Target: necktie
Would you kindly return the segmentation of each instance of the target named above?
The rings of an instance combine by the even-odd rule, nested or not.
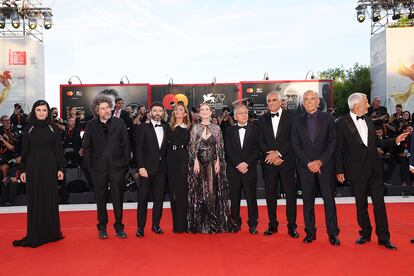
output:
[[[162,127],[162,125],[160,124],[155,124],[154,127]]]
[[[246,129],[246,126],[238,126],[239,131],[241,129]]]
[[[279,113],[277,112],[275,113],[271,113],[271,117],[273,118],[275,116],[279,117]]]
[[[365,119],[364,116],[356,116],[356,119],[359,120],[359,119],[364,120]]]

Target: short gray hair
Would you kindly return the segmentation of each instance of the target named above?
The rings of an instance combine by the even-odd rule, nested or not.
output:
[[[304,99],[306,94],[311,93],[313,93],[318,99],[319,97],[319,96],[317,92],[313,90],[308,90],[304,92],[302,96],[301,102],[303,103]]]
[[[275,91],[270,91],[266,96],[266,103],[268,99],[269,97],[269,96],[273,95],[277,95],[278,100],[281,100],[282,98],[281,94],[279,92]]]
[[[247,106],[242,104],[238,104],[240,105],[236,105],[234,108],[234,114],[235,116],[237,112],[241,109],[243,109],[247,111],[249,110]]]
[[[92,103],[91,108],[95,115],[96,113],[97,115],[99,106],[102,103],[108,103],[110,108],[112,109],[113,106],[111,97],[103,94],[99,94],[93,99]]]
[[[367,97],[366,95],[362,93],[357,92],[352,94],[348,97],[348,106],[351,111],[356,103],[357,104],[358,104],[362,102],[362,99]]]

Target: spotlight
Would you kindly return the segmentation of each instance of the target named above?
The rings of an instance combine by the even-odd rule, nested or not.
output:
[[[216,77],[213,77],[213,79],[211,83],[213,85],[217,84],[216,83]]]
[[[30,13],[32,14],[29,14],[28,19],[28,24],[30,29],[32,30],[36,28],[37,26],[37,18],[35,14],[34,13]]]
[[[269,76],[267,72],[265,72],[263,78],[263,80],[269,80]]]
[[[53,16],[51,12],[45,12],[43,15],[44,24],[44,28],[47,29],[47,30],[52,28],[52,16]]]
[[[170,78],[168,84],[168,86],[173,86],[174,85],[173,80],[174,79]]]
[[[358,22],[363,23],[365,19],[365,15],[366,7],[362,5],[360,5],[355,8],[357,11],[357,18]]]
[[[373,22],[377,22],[381,20],[381,11],[379,7],[377,6],[372,6],[372,20]]]
[[[0,13],[0,29],[4,29],[6,24],[6,18],[4,14],[2,13]]]
[[[401,18],[401,6],[402,5],[398,4],[394,6],[393,9],[393,14],[392,18],[393,20],[397,20]]]
[[[70,77],[68,81],[68,84],[71,85],[72,85],[73,82],[72,81],[73,78],[77,78],[80,84],[82,84],[82,82],[80,78],[76,75],[74,75]]]
[[[130,82],[127,76],[125,75],[124,75],[121,77],[120,84],[125,84],[125,83],[123,79],[125,78],[126,79],[128,84],[130,83]]]
[[[10,20],[12,25],[15,29],[18,29],[20,26],[20,15],[16,12],[15,12],[10,16]]]

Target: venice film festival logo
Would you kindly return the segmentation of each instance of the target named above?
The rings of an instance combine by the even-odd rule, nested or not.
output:
[[[207,103],[214,104],[223,103],[225,99],[225,94],[221,94],[209,93],[207,94],[205,94],[201,97],[203,97],[203,103]]]

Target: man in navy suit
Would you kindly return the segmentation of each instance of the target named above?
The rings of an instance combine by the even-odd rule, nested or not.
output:
[[[339,232],[333,186],[331,183],[335,181],[334,170],[334,159],[336,136],[334,118],[328,113],[318,111],[319,101],[319,97],[315,91],[309,90],[303,94],[303,105],[306,111],[304,114],[295,119],[292,131],[292,145],[297,157],[297,164],[298,172],[303,193],[303,206],[306,236],[303,241],[309,243],[316,239],[315,216],[314,208],[315,198],[315,181],[317,178],[324,203],[325,211],[325,218],[330,244],[337,246],[341,244],[338,238]]]

